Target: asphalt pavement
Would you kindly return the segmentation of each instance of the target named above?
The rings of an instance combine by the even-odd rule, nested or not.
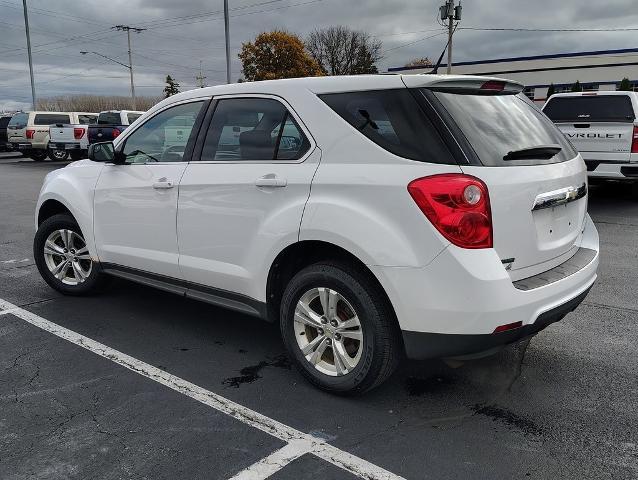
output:
[[[404,363],[388,383],[360,398],[339,398],[315,390],[289,365],[276,327],[253,318],[120,280],[99,296],[76,298],[60,296],[42,281],[33,262],[32,246],[35,201],[45,174],[63,165],[0,155],[0,299],[21,309],[0,315],[0,479],[229,479],[285,446],[280,434],[285,428],[325,444],[356,464],[377,466],[383,472],[408,479],[627,479],[638,478],[638,296],[638,199],[632,199],[630,190],[616,185],[593,186],[589,206],[601,238],[600,278],[580,308],[530,341],[507,348],[498,355],[452,368],[439,361]],[[275,479],[357,479],[356,470],[340,468],[333,457],[313,454],[314,450],[299,456],[269,477]],[[284,427],[269,433],[250,421],[258,414]],[[210,401],[172,384],[172,379],[197,386]],[[86,338],[109,348],[100,352],[82,343]],[[121,360],[131,357],[141,366],[138,372]],[[219,399],[236,410],[214,406]],[[72,332],[79,340],[75,344],[65,332]],[[49,331],[37,322],[56,327]]]

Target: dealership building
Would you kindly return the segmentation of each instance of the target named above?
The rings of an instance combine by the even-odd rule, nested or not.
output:
[[[453,63],[453,73],[494,76],[510,79],[525,85],[525,94],[540,104],[546,100],[549,86],[553,83],[556,93],[569,91],[575,82],[579,81],[584,91],[601,91],[616,90],[622,79],[626,77],[638,90],[638,48],[627,49],[564,53],[532,56],[492,59]],[[389,68],[389,72],[407,74],[429,73],[432,68],[416,67]],[[447,65],[441,65],[438,72],[445,72]]]

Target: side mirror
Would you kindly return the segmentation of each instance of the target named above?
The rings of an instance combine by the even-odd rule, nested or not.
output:
[[[93,161],[100,162],[119,164],[125,163],[125,156],[120,152],[116,152],[113,142],[100,142],[89,145],[88,154],[88,158]]]

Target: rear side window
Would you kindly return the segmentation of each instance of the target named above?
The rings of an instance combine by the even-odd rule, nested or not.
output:
[[[119,112],[104,112],[99,114],[97,123],[103,125],[120,125],[121,121]]]
[[[128,113],[127,116],[127,118],[129,125],[131,124],[141,116],[143,114],[135,113]]]
[[[65,124],[70,124],[70,119],[69,115],[59,114],[36,114],[34,120],[34,125],[44,125]]]
[[[78,118],[79,124],[84,125],[95,124],[97,120],[97,116],[95,115],[86,115],[80,114],[82,115],[78,115]]]
[[[634,122],[635,116],[631,100],[628,95],[604,95],[602,96],[587,96],[555,97],[549,100],[543,111],[547,116],[555,122]]]
[[[310,147],[310,143],[284,105],[277,100],[262,98],[235,98],[219,100],[206,136],[200,160],[233,161],[249,161],[300,160]]]
[[[447,111],[471,145],[483,165],[488,166],[514,166],[558,163],[570,160],[577,156],[576,151],[552,122],[526,100],[516,95],[481,95],[435,92],[434,96]],[[558,145],[562,150],[550,158],[536,158],[509,160],[504,158],[511,152],[549,145]]]
[[[408,89],[397,89],[330,94],[320,95],[322,100],[353,127],[382,148],[394,154],[408,159],[432,163],[456,164],[455,161],[431,122],[422,110]]]
[[[24,113],[18,113],[13,116],[9,122],[9,126],[15,127],[18,128],[24,128],[27,124],[28,118],[28,114]]]

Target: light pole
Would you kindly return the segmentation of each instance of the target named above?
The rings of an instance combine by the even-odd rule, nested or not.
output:
[[[30,73],[30,77],[32,96],[32,106],[33,110],[36,110],[36,97],[34,81],[34,77],[32,60],[32,56],[29,25],[28,18],[27,5],[26,0],[23,0],[24,17],[25,25],[26,36],[28,55],[28,60]]]
[[[104,58],[120,65],[130,70],[131,85],[132,107],[134,111],[136,108],[136,102],[134,86],[133,79],[133,74],[132,65],[128,65],[98,52],[92,51],[81,51],[80,53],[83,55],[90,54],[94,54]]]
[[[230,48],[229,23],[229,15],[228,0],[224,0],[224,9],[225,31],[225,39],[226,59],[227,83],[230,84],[231,82],[231,71]]]
[[[136,33],[140,33],[146,29],[144,28],[132,27],[128,25],[118,25],[111,27],[119,31],[127,31],[128,47],[129,65],[128,67],[130,71],[131,95],[132,95],[133,109],[136,110],[136,101],[134,84],[133,75],[132,52],[131,47],[131,39],[130,34],[131,30]]]

